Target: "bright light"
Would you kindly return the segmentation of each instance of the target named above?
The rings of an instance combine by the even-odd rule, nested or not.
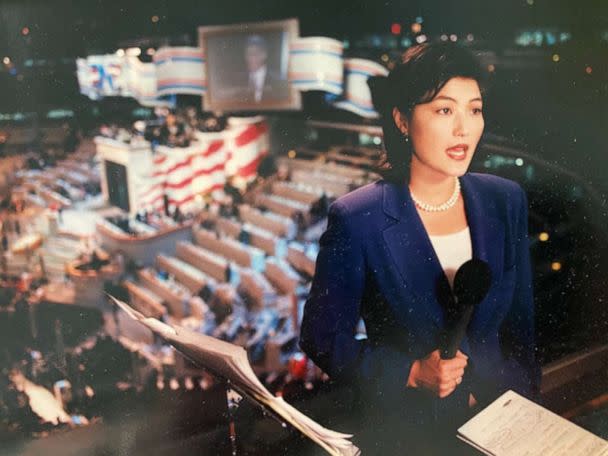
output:
[[[157,15],[155,15],[151,17],[151,21],[154,23],[157,23],[159,20],[159,16]]]
[[[296,151],[294,150],[290,150],[288,153],[288,157],[292,159],[296,157]]]
[[[129,48],[126,50],[126,54],[130,56],[134,56],[136,57],[140,55],[141,55],[141,49],[138,47],[132,47],[134,48]]]
[[[391,26],[391,33],[395,35],[397,35],[401,34],[402,30],[402,28],[401,24],[395,23],[394,22]]]
[[[585,69],[585,71],[587,74],[591,74],[593,70],[591,66],[587,66]]]
[[[474,35],[470,33],[466,35],[468,36],[466,37],[467,41],[473,41],[474,39]]]
[[[3,62],[5,65],[9,65],[11,63],[11,59],[7,56],[3,58]]]
[[[448,36],[446,34],[442,34],[440,37],[441,42],[442,41],[446,41],[448,40]]]
[[[147,55],[149,56],[153,56],[155,53],[156,52],[154,48],[148,48],[146,52]]]
[[[560,271],[562,266],[560,262],[553,262],[551,265],[551,269],[554,271]]]
[[[491,64],[489,64],[488,67],[488,71],[490,72],[494,72],[495,70],[495,65]]]
[[[123,49],[119,49],[116,51],[116,55],[120,57],[123,57],[125,55],[125,51]]]
[[[449,38],[450,38],[450,41],[455,42],[456,42],[458,38],[457,39],[457,35],[453,34],[451,34]]]
[[[23,36],[27,36],[30,32],[30,31],[29,27],[26,26],[21,29],[21,33]]]
[[[427,36],[425,35],[420,35],[416,37],[416,42],[419,43],[419,44],[424,42],[427,41]]]
[[[538,237],[541,242],[545,242],[548,241],[549,237],[549,234],[546,232],[541,232]]]
[[[527,4],[531,6],[532,5],[534,4],[534,0],[527,0]]]
[[[380,145],[382,142],[381,138],[377,136],[374,136],[372,142],[376,145]]]
[[[416,34],[421,32],[422,27],[420,23],[415,23],[411,25],[411,29],[412,33]]]
[[[552,58],[553,62],[559,62],[560,58],[559,54],[553,54]]]
[[[524,162],[522,158],[517,158],[515,161],[516,166],[521,166],[519,167],[523,166]]]
[[[383,54],[381,57],[381,59],[383,62],[387,62],[389,60],[389,56],[387,54]]]

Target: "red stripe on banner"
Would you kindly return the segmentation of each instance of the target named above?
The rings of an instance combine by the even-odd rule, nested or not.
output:
[[[210,144],[207,150],[202,153],[202,157],[206,157],[220,150],[224,145],[224,141],[222,140],[216,140]]]
[[[204,190],[206,192],[211,192],[218,189],[223,189],[224,185],[224,183],[215,183],[210,187]]]
[[[174,198],[169,198],[169,203],[174,205],[179,206],[188,202],[189,202],[195,198],[196,197],[195,193],[187,196],[180,200],[172,199]],[[220,189],[224,187],[224,183],[217,183],[202,191],[205,192],[212,192],[213,190]]]
[[[190,195],[186,197],[181,200],[177,200],[172,198],[169,198],[169,204],[172,204],[179,207],[180,206],[185,203],[190,201],[194,199],[195,195],[193,194]]]
[[[247,128],[239,135],[235,139],[235,143],[237,147],[241,147],[250,143],[258,138],[267,131],[267,125],[263,122],[259,122],[261,123],[251,125]]]
[[[191,162],[193,157],[192,155],[187,159],[178,163],[171,168],[170,168],[164,173],[169,174],[175,171],[180,168],[191,165]]]
[[[167,156],[163,155],[164,156],[159,156],[154,158],[154,164],[162,164],[167,158]]]
[[[201,170],[195,173],[193,177],[195,178],[199,177],[204,174],[212,174],[218,171],[220,171],[224,170],[225,166],[225,164],[224,163],[220,163],[210,168]]]
[[[173,198],[168,198],[168,203],[173,204],[178,206],[187,202],[188,202],[196,197],[192,194],[187,196],[181,200],[177,200]],[[211,186],[205,189],[201,193],[206,192],[210,192],[224,187],[224,183],[216,183]],[[149,202],[145,203],[146,206],[153,206],[158,203],[162,202],[164,194],[161,194]]]
[[[250,176],[256,173],[258,165],[265,154],[266,153],[258,155],[253,161],[238,170],[236,174],[241,177],[245,177]]]
[[[180,189],[191,183],[194,179],[203,175],[207,174],[211,174],[216,171],[224,169],[224,164],[219,164],[209,168],[200,170],[178,183],[165,183],[165,188],[170,189]]]
[[[177,183],[166,183],[165,186],[166,189],[173,189],[171,190],[181,189],[190,184],[191,184],[192,180],[193,180],[193,176],[192,175]]]

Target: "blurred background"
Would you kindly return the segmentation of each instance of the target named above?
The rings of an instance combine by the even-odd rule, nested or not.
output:
[[[409,46],[428,41],[453,41],[469,48],[479,57],[491,83],[484,100],[485,133],[470,170],[497,174],[521,183],[530,202],[529,236],[535,275],[536,322],[546,407],[608,439],[608,295],[605,284],[608,261],[608,165],[605,132],[608,125],[608,3],[598,0],[438,1],[235,1],[8,1],[0,0],[0,212],[2,243],[0,306],[0,454],[50,454],[230,453],[225,386],[108,304],[104,291],[116,295],[144,313],[245,347],[256,373],[269,390],[331,427],[328,409],[338,409],[326,377],[297,349],[298,325],[314,269],[319,236],[326,227],[327,206],[337,197],[378,178],[375,170],[382,148],[382,134],[370,103],[369,91],[353,77],[386,73]],[[323,60],[315,60],[316,81],[305,89],[290,76],[289,104],[238,103],[218,108],[212,104],[212,85],[191,91],[169,90],[150,101],[132,91],[117,95],[90,91],[78,73],[77,60],[95,56],[129,57],[131,68],[160,68],[164,59],[189,59],[208,72],[222,71],[197,50],[201,45],[198,27],[250,24],[226,29],[226,33],[265,30],[267,22],[295,19],[298,30],[281,29],[294,57],[293,37],[326,37],[308,49],[339,49],[340,90],[322,89]],[[302,454],[315,451],[295,434],[245,402],[239,407],[236,423],[240,454]]]

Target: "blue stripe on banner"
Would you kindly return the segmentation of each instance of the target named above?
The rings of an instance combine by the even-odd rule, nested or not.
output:
[[[358,109],[360,109],[367,112],[376,112],[374,108],[368,108],[353,102],[349,100],[343,100],[338,103],[349,104],[353,106]]]
[[[174,89],[183,88],[196,89],[204,91],[206,91],[206,87],[199,85],[177,84],[170,84],[166,85],[160,85],[158,86],[158,90]]]
[[[349,74],[356,74],[369,77],[371,76],[375,76],[377,74],[375,73],[371,73],[358,70],[352,70],[346,69],[346,73]]]
[[[343,84],[330,81],[322,81],[316,80],[310,79],[312,80],[305,80],[297,79],[295,80],[291,80],[290,82],[297,85],[298,84],[326,84],[340,88],[342,88]]]
[[[323,54],[328,55],[333,57],[342,58],[342,54],[332,52],[328,51],[312,50],[292,50],[291,49],[290,54],[296,55],[294,54]]]
[[[166,59],[155,61],[155,65],[160,65],[171,62],[189,62],[200,63],[204,63],[204,59],[200,58],[182,57],[171,57]]]

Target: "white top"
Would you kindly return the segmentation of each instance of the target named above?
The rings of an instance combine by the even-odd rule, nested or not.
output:
[[[472,258],[472,248],[469,226],[458,232],[445,235],[429,235],[432,244],[436,254],[443,268],[451,287],[453,287],[453,282],[456,272],[461,265]]]

